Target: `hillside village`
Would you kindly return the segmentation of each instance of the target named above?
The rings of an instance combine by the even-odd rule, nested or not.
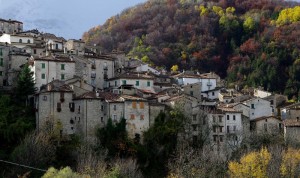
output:
[[[37,131],[48,125],[53,129],[59,130],[60,136],[65,137],[76,134],[88,139],[94,139],[96,128],[104,127],[110,118],[116,124],[122,118],[126,119],[126,128],[130,138],[143,138],[143,132],[147,131],[160,113],[171,108],[180,107],[190,121],[186,128],[189,134],[183,135],[184,139],[197,142],[205,130],[208,135],[208,139],[213,150],[221,155],[234,151],[249,133],[267,133],[275,135],[283,133],[286,140],[300,141],[296,136],[300,131],[300,103],[289,102],[287,96],[277,93],[265,92],[263,88],[226,88],[226,81],[222,79],[215,73],[201,73],[201,71],[191,71],[171,72],[151,66],[137,59],[130,59],[122,51],[114,51],[105,54],[101,52],[101,47],[86,45],[84,41],[75,39],[66,39],[47,33],[42,33],[36,30],[23,31],[23,23],[19,21],[0,19],[0,88],[2,92],[10,93],[16,85],[17,77],[23,66],[27,63],[32,73],[37,91],[35,95],[30,97],[30,102],[35,109]]]

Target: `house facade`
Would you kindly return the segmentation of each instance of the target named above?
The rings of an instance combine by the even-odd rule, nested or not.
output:
[[[38,90],[41,86],[46,84],[52,81],[57,79],[62,81],[73,78],[75,74],[75,63],[72,57],[60,56],[46,56],[48,57],[36,58],[31,58],[30,62],[30,68],[34,75],[33,77],[35,81],[35,86],[36,86]]]

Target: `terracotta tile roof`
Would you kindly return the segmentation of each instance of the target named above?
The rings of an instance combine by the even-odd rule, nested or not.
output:
[[[217,109],[223,112],[227,112],[236,113],[243,113],[240,111],[238,111],[231,107],[218,107]]]
[[[299,120],[295,119],[287,119],[284,121],[284,125],[287,127],[300,127],[300,120],[298,119]]]
[[[40,93],[47,92],[73,92],[72,88],[63,81],[57,80],[53,80],[53,81],[45,85],[42,85],[40,91]]]
[[[38,61],[49,61],[60,62],[64,62],[75,63],[74,59],[71,57],[64,55],[59,56],[61,55],[59,55],[55,55],[57,56],[48,56],[40,58],[36,58],[33,60]]]
[[[106,80],[109,81],[117,79],[144,79],[153,80],[154,78],[153,76],[144,74],[127,73],[126,73],[124,74],[122,74],[118,76],[108,79]]]
[[[124,99],[125,100],[138,100],[145,101],[147,100],[139,96],[135,95],[121,95],[120,97]]]
[[[119,95],[113,93],[107,92],[98,92],[98,95],[95,91],[91,91],[86,93],[85,93],[75,98],[75,100],[82,99],[101,99],[109,101],[115,100],[119,98]]]
[[[267,119],[276,119],[280,121],[281,121],[279,117],[273,116],[261,116],[263,117],[259,117],[252,120],[250,121],[256,121],[254,122]]]

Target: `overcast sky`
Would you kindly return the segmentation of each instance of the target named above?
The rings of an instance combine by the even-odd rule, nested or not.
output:
[[[119,14],[125,9],[136,5],[140,3],[146,2],[146,0],[0,0],[0,18],[18,20],[23,22],[25,30],[33,29],[37,28],[39,31],[53,33],[58,36],[62,36],[67,39],[74,38],[78,39],[81,38],[83,33],[92,27],[103,24],[109,17]]]
[[[68,39],[73,38],[80,39],[83,33],[92,27],[103,24],[109,17],[119,14],[125,9],[136,5],[140,3],[146,2],[146,0],[0,0],[0,18],[18,20],[23,22],[25,30],[33,29],[37,28],[39,31],[53,33],[58,36],[62,36]]]

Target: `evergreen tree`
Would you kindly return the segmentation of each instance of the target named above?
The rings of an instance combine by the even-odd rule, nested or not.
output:
[[[22,102],[26,102],[27,100],[28,95],[30,95],[34,94],[36,90],[34,85],[35,85],[33,77],[33,73],[30,71],[29,66],[28,64],[25,64],[22,69],[19,75],[17,83],[16,94],[17,99]]]

